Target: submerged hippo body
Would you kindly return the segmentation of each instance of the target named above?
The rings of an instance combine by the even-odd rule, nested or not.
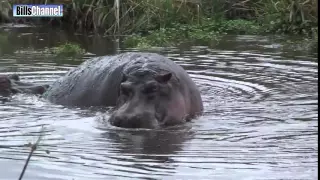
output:
[[[153,53],[124,53],[115,56],[97,57],[83,63],[52,84],[43,95],[43,97],[54,103],[69,106],[87,107],[90,106],[114,106],[115,108],[109,120],[112,125],[130,128],[154,128],[171,125],[180,124],[191,118],[202,113],[203,107],[200,94],[196,86],[184,69],[167,58],[163,56]]]
[[[11,76],[0,75],[0,95],[4,96],[8,96],[11,94],[21,93],[38,94],[43,94],[49,86],[47,85],[37,85],[29,83],[21,82],[18,75],[9,75]]]

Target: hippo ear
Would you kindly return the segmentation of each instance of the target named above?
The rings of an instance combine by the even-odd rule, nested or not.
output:
[[[155,79],[160,83],[164,83],[168,82],[171,78],[172,77],[172,73],[168,73],[164,74],[156,75]]]

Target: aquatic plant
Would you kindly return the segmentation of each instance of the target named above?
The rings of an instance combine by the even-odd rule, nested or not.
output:
[[[139,48],[143,47],[160,46],[168,46],[177,45],[181,43],[192,42],[200,42],[203,44],[208,44],[214,41],[218,41],[222,35],[229,33],[238,34],[257,34],[261,31],[260,26],[253,22],[245,20],[231,20],[227,21],[210,19],[206,19],[200,24],[193,24],[189,25],[183,24],[173,24],[173,26],[169,28],[162,28],[158,30],[153,31],[149,31],[147,35],[136,34],[126,37],[124,42],[127,47],[134,47]]]
[[[64,44],[63,44],[57,47],[53,48],[52,49],[53,54],[57,55],[58,56],[76,56],[83,55],[85,52],[85,50],[81,48],[78,44],[70,43],[66,43]]]

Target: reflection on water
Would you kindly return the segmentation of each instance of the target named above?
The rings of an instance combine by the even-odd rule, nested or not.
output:
[[[287,48],[283,43],[284,37],[236,36],[228,36],[215,47],[197,46],[190,46],[175,48],[165,48],[152,50],[170,57],[185,68],[198,85],[203,97],[205,112],[203,116],[183,126],[171,129],[154,131],[126,130],[112,127],[103,121],[104,116],[108,116],[107,110],[87,109],[69,109],[62,106],[52,104],[35,96],[25,95],[14,96],[10,101],[0,105],[0,179],[17,179],[21,171],[29,150],[24,145],[29,142],[35,142],[39,134],[40,126],[45,125],[44,139],[41,143],[41,148],[35,152],[27,169],[24,179],[41,179],[45,180],[64,179],[150,179],[315,179],[319,176],[317,170],[318,148],[317,144],[318,138],[318,73],[317,52]],[[64,59],[56,59],[41,52],[44,47],[50,47],[67,40],[80,42],[91,54],[103,55],[126,51],[134,51],[134,49],[114,48],[118,46],[110,40],[94,36],[76,36],[54,30],[39,29],[37,33],[30,34],[33,30],[24,27],[5,31],[8,39],[0,42],[0,74],[19,73],[23,81],[39,83],[50,83],[78,64],[92,56],[87,56],[80,60]],[[51,154],[46,154],[45,150],[49,150]]]

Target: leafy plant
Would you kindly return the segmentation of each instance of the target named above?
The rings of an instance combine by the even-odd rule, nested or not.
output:
[[[138,35],[133,35],[126,38],[125,41],[126,46],[133,47],[146,46],[146,44],[149,46],[166,46],[177,45],[181,43],[190,42],[197,42],[208,43],[212,41],[217,41],[219,36],[229,33],[255,34],[261,31],[259,26],[253,22],[249,21],[241,20],[230,20],[218,21],[211,19],[207,19],[201,24],[190,24],[190,25],[174,23],[171,28],[160,28],[159,30],[149,31],[148,35],[144,36]]]
[[[57,47],[53,48],[53,53],[57,55],[58,56],[76,56],[83,55],[85,52],[86,51],[79,46],[79,45],[71,43],[66,43]]]

